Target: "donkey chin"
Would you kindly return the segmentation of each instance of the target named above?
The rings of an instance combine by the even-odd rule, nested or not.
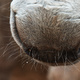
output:
[[[12,35],[12,36],[15,41],[23,51],[27,57],[29,57],[40,63],[44,64],[55,65],[64,65],[64,64],[68,65],[72,63],[75,63],[79,61],[80,53],[80,4],[79,0],[76,0],[74,3],[74,0],[13,0],[11,3],[10,23],[10,27]]]

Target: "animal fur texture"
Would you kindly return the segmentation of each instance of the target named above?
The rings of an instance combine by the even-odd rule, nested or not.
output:
[[[0,51],[0,79],[3,80],[3,79],[6,80],[80,80],[80,62],[79,62],[76,64],[71,63],[72,65],[70,66],[66,66],[66,62],[64,66],[48,66],[48,67],[38,63],[36,63],[32,60],[30,59],[29,61],[26,57],[26,55],[22,54],[21,50],[11,38],[12,38],[10,34],[9,25],[9,4],[11,0],[0,0],[0,4],[3,4],[1,5],[0,6],[0,36],[1,34],[0,39],[0,48],[1,46]],[[66,0],[60,0],[60,1],[64,3],[69,2],[71,7],[72,5],[76,11],[72,10],[72,11],[76,12],[70,16],[78,15],[74,17],[77,17],[75,18],[74,19],[75,21],[73,21],[72,20],[70,21],[77,23],[79,23],[79,16],[78,11],[79,13],[79,8],[77,4],[79,4],[79,0],[74,1],[72,0],[66,1],[68,0],[64,1]],[[20,8],[18,5],[17,7],[18,3],[20,6],[24,3],[26,6],[26,3],[23,1],[26,1],[31,2],[27,4],[30,4],[31,3],[35,0],[32,1],[28,0],[21,1],[23,0],[13,0],[12,5],[14,4],[15,5],[11,8],[15,11],[13,12],[17,12]],[[75,30],[75,33],[79,39],[79,31]],[[23,4],[22,9],[24,8],[25,9]],[[22,14],[22,10],[21,12],[18,13],[21,14]],[[53,3],[56,1],[52,0]],[[57,5],[58,4],[54,4],[56,5],[59,7],[61,7]],[[7,48],[3,48],[2,46],[6,47]],[[79,24],[77,24],[78,26],[79,28]],[[49,2],[51,1],[49,0],[49,1],[47,0]],[[58,3],[59,0],[58,0],[57,0]],[[76,7],[74,6],[75,4],[76,6]],[[35,23],[37,21],[36,19]],[[72,29],[74,27],[73,25]],[[44,1],[40,2],[41,3]],[[14,9],[12,8],[15,7]],[[71,32],[73,35],[72,31]],[[8,5],[7,3],[8,1]],[[61,2],[60,4],[62,4]]]
[[[79,53],[80,40],[79,36],[80,30],[80,19],[79,15],[80,11],[79,0],[45,0],[13,0],[11,4],[11,8],[10,25],[11,31],[13,39],[14,39],[21,49],[25,51],[32,57],[36,59],[42,60],[43,62],[49,62],[54,63],[55,61],[55,57],[57,58],[56,61],[60,63],[62,63],[62,59],[58,60],[58,54],[61,55],[62,53],[63,57],[64,55],[63,60],[65,59],[66,52],[68,56],[67,58],[70,60],[74,60],[73,61],[77,60],[78,57],[79,59]],[[28,52],[30,51],[33,53],[29,54]],[[34,50],[32,49],[37,48]],[[45,59],[44,57],[45,55]],[[29,48],[31,49],[28,49]],[[48,58],[48,61],[47,60]]]
[[[16,22],[16,26],[18,30],[19,35],[22,41],[24,41],[27,46],[38,46],[36,47],[40,50],[55,48],[54,49],[60,50],[64,48],[65,49],[72,49],[79,45],[79,43],[80,37],[79,39],[80,28],[79,23],[80,25],[80,5],[79,0],[48,0],[17,0],[13,0],[11,4],[11,18],[10,22],[11,26],[11,32],[15,32],[11,34],[19,46],[23,46],[20,41],[15,30],[14,30],[15,26],[15,20]],[[14,31],[12,31],[13,29]]]

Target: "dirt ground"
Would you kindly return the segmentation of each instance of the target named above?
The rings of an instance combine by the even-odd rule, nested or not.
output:
[[[10,9],[9,5],[10,7],[10,1],[12,0],[0,0],[0,80],[48,80],[46,79],[51,80],[80,80],[80,62],[77,63],[77,64],[70,66],[49,67],[39,64],[37,64],[31,61],[26,61],[28,60],[24,57],[26,56],[21,56],[23,55],[20,49],[19,48],[13,40],[11,36],[10,30],[9,19]]]

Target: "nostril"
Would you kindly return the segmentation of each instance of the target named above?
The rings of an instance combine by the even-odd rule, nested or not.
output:
[[[27,55],[29,55],[31,57],[40,61],[52,63],[56,62],[55,61],[55,59],[57,63],[61,63],[69,61],[73,61],[72,62],[76,60],[79,56],[78,55],[80,55],[80,53],[77,55],[77,53],[75,49],[73,50],[68,50],[70,51],[63,50],[63,53],[62,51],[58,53],[62,54],[61,55],[59,59],[58,56],[56,55],[58,55],[57,51],[40,51],[35,47],[28,47],[25,51]],[[79,51],[80,52],[80,48]],[[56,60],[55,58],[56,56]]]

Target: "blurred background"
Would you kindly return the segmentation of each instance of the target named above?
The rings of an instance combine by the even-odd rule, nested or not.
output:
[[[0,67],[2,67],[2,68],[6,66],[8,66],[7,62],[11,61],[11,58],[13,57],[12,54],[17,55],[15,54],[14,50],[17,47],[17,49],[19,49],[14,41],[11,36],[11,32],[10,32],[10,24],[9,24],[9,19],[10,19],[10,2],[11,2],[11,0],[0,0],[0,63],[1,64]],[[15,47],[12,46],[15,44]],[[19,50],[18,51],[19,51]],[[10,55],[11,55],[11,56]],[[8,58],[9,57],[9,58]],[[3,62],[4,61],[4,62]]]
[[[10,35],[11,37],[10,33],[9,24],[9,19],[10,9],[9,5],[10,7],[10,1],[12,0],[0,0],[0,51],[8,42],[9,44]]]
[[[5,79],[6,80],[7,78],[6,77],[7,75],[6,74],[7,70],[5,69],[3,68],[5,68],[3,64],[5,64],[3,61],[6,59],[2,57],[4,52],[4,50],[6,46],[9,42],[11,34],[10,35],[9,22],[9,18],[10,10],[10,6],[9,8],[11,0],[0,0],[0,80],[4,80]],[[5,78],[4,79],[4,77],[5,77]]]

